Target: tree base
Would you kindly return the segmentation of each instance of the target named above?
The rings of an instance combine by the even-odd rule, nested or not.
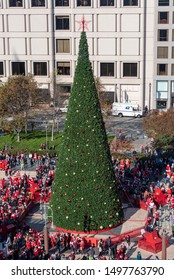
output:
[[[67,229],[58,227],[59,226],[55,226],[55,228],[59,231],[66,232],[64,233],[79,234],[96,234],[107,232],[114,228],[115,228],[120,225],[121,225],[121,222],[117,223],[116,225],[114,225],[111,227],[106,228],[97,230],[83,231],[77,231],[76,229],[72,230]]]

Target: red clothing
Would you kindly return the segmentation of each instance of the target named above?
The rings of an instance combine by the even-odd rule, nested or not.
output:
[[[170,178],[171,174],[171,169],[169,163],[166,167],[166,172],[167,176],[169,176]]]

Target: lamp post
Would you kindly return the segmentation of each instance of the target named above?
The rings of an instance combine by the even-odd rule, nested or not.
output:
[[[52,223],[51,222],[51,227],[53,227],[53,211],[51,207],[46,203],[44,202],[43,204],[42,199],[40,199],[40,206],[41,220],[44,219],[44,231],[43,229],[44,237],[44,245],[45,253],[48,254],[49,252],[49,237],[48,224],[47,226],[48,222],[48,218],[51,217]],[[51,214],[52,215],[48,215],[48,209],[50,210]]]
[[[170,218],[171,212],[170,205],[166,205],[162,206],[160,205],[158,212],[159,212],[159,228],[161,228],[162,232],[162,253],[161,258],[162,260],[166,260],[167,258],[167,249],[166,245],[167,233],[167,228],[169,231],[170,225]]]
[[[164,260],[168,259],[167,258],[167,254],[166,243],[166,239],[167,233],[165,229],[163,229],[162,236],[162,255],[161,259]]]
[[[48,144],[47,146],[48,138],[48,124],[46,120],[45,124],[46,134],[46,150],[47,148]]]
[[[54,141],[54,127],[55,121],[55,117],[53,115],[52,126],[52,130],[51,141]]]
[[[151,83],[149,83],[149,108],[148,108],[150,112],[151,106]]]

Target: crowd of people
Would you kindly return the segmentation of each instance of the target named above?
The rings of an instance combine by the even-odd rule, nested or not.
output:
[[[0,161],[6,161],[5,178],[0,181],[0,226],[3,224],[15,224],[15,231],[8,234],[6,242],[6,252],[2,258],[11,259],[68,259],[73,260],[78,258],[83,260],[98,259],[111,259],[124,260],[129,259],[130,240],[130,236],[126,237],[125,241],[120,244],[113,243],[110,237],[105,240],[99,240],[97,247],[91,244],[87,244],[86,240],[78,235],[57,232],[49,234],[49,241],[50,253],[46,254],[44,250],[44,241],[43,234],[32,229],[23,223],[19,223],[19,217],[27,208],[30,201],[43,202],[48,201],[51,193],[51,188],[54,178],[55,160],[47,153],[41,156],[36,153],[32,154],[27,154],[22,152],[15,155],[9,154],[5,150],[0,152]],[[118,179],[122,193],[127,193],[135,199],[139,201],[143,201],[147,206],[147,220],[144,231],[154,230],[158,226],[159,216],[158,210],[160,205],[159,201],[155,200],[156,191],[158,190],[165,195],[166,202],[172,210],[174,207],[174,160],[171,158],[149,157],[145,160],[134,157],[133,161],[126,159],[119,160],[112,157],[113,168]],[[25,174],[21,176],[19,170],[14,176],[13,171],[16,167],[20,170],[24,170],[27,166],[34,167],[36,172],[36,178],[31,178]],[[64,254],[68,248],[71,252],[68,257]],[[37,185],[37,191],[32,189]],[[3,237],[2,234],[0,237],[2,242]],[[138,254],[137,259],[141,259]]]
[[[22,212],[26,210],[30,200],[28,189],[27,178],[25,175],[21,177],[17,177],[11,178],[13,177],[9,176],[5,179],[0,180],[0,224],[11,224],[18,225],[19,218]]]

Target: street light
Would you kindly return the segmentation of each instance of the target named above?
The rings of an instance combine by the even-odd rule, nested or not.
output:
[[[171,213],[172,215],[171,209],[169,204],[162,206],[160,204],[159,210],[158,208],[159,217],[159,221],[158,225],[160,229],[161,227],[162,233],[162,254],[161,258],[162,260],[166,260],[167,258],[167,253],[166,242],[167,234],[168,234],[167,230],[169,230],[171,225],[170,223],[170,219]]]
[[[151,83],[149,83],[149,108],[148,108],[150,112],[151,106]]]
[[[48,254],[49,252],[49,235],[47,223],[48,223],[48,218],[51,217],[51,228],[53,228],[53,211],[51,207],[47,204],[44,201],[44,204],[41,197],[40,202],[40,206],[41,220],[44,219],[44,243],[45,253]],[[48,215],[48,210],[50,210],[51,214],[52,215]]]
[[[45,124],[46,134],[46,148],[47,150],[47,146],[48,136],[48,124],[46,120]]]

